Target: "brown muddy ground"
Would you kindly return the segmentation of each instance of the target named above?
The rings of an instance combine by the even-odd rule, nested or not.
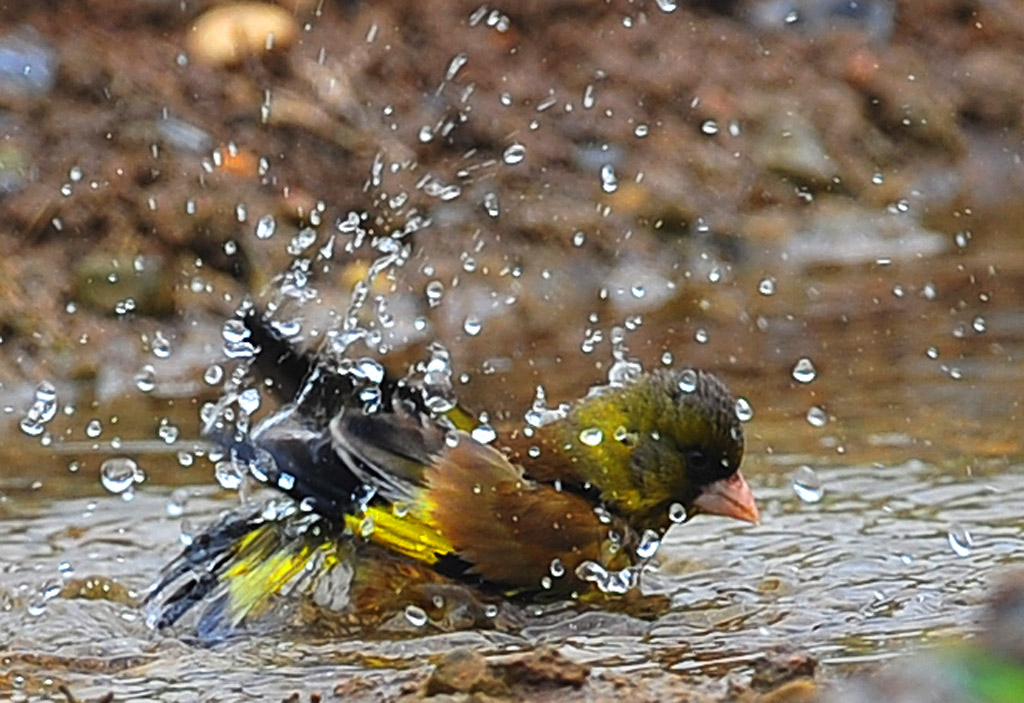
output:
[[[198,402],[218,395],[202,372],[220,360],[220,324],[246,294],[265,301],[299,256],[293,236],[311,226],[317,248],[335,238],[335,254],[318,260],[313,275],[320,296],[304,310],[308,343],[315,344],[377,253],[367,245],[343,252],[350,236],[336,226],[356,210],[381,235],[426,217],[406,266],[371,282],[397,319],[387,363],[402,369],[434,338],[445,341],[468,378],[460,395],[499,420],[520,415],[539,383],[553,402],[576,397],[608,369],[610,328],[634,317],[630,351],[650,367],[668,359],[714,368],[753,403],[757,417],[749,429],[752,472],[799,460],[827,464],[921,459],[984,475],[1019,457],[1024,274],[1018,222],[1024,207],[1020,146],[1024,133],[1024,7],[1008,0],[910,0],[863,3],[870,13],[852,19],[811,2],[691,2],[665,13],[656,2],[520,2],[504,7],[440,0],[413,3],[288,0],[273,52],[252,48],[223,65],[198,29],[216,3],[187,0],[79,0],[0,4],[0,45],[28,58],[0,77],[0,437],[0,494],[22,502],[99,493],[97,449],[136,440],[151,484],[203,484],[210,474],[184,470],[156,439],[162,417],[196,439]],[[536,664],[467,658],[421,668],[400,691],[375,678],[340,685],[342,698],[573,699],[804,700],[811,688],[770,693],[785,682],[698,685],[662,670],[622,679],[569,662],[516,678]],[[41,438],[24,436],[16,427],[42,380],[56,385],[63,409]],[[789,373],[803,355],[813,359],[820,378],[808,386]],[[135,376],[153,365],[154,391],[137,393]],[[803,419],[811,406],[825,408],[826,430]],[[425,286],[441,280],[444,303],[431,307]],[[102,446],[84,427],[92,417],[103,419]]]

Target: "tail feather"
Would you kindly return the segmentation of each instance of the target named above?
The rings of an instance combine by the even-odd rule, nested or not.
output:
[[[174,626],[200,603],[206,603],[199,611],[195,632],[206,643],[218,641],[261,616],[275,597],[294,591],[317,580],[338,562],[336,554],[341,545],[336,532],[312,528],[320,518],[288,510],[279,516],[266,516],[261,510],[229,514],[212,526],[167,566],[144,600],[144,606],[149,609],[147,620],[152,627],[162,630]]]

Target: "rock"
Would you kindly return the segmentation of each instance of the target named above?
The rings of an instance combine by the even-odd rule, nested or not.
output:
[[[441,694],[483,692],[494,692],[498,689],[504,689],[504,685],[494,677],[489,668],[487,661],[482,655],[467,649],[458,649],[441,658],[425,684],[426,696]]]
[[[838,201],[822,204],[787,242],[784,249],[789,261],[797,266],[820,265],[853,265],[872,262],[881,259],[905,260],[917,257],[936,255],[948,248],[948,241],[943,235],[925,228],[909,213],[879,211],[866,208],[851,202]]]
[[[781,685],[792,682],[797,679],[812,678],[818,666],[818,661],[812,656],[805,653],[784,650],[767,654],[753,663],[754,673],[751,684],[754,689],[765,691],[772,689],[780,690]]]
[[[960,110],[967,118],[995,127],[1012,127],[1020,122],[1024,111],[1024,68],[1018,59],[990,49],[980,49],[966,56],[955,77],[964,95]]]
[[[818,688],[814,681],[804,678],[787,682],[764,694],[758,699],[756,703],[815,703],[818,699]]]
[[[758,138],[754,145],[752,155],[755,161],[764,168],[807,183],[825,183],[837,174],[837,166],[822,144],[821,138],[815,126],[795,108],[778,112],[767,116],[758,132]]]
[[[585,683],[590,673],[590,666],[569,660],[553,649],[543,647],[537,650],[512,659],[499,667],[504,670],[506,683],[513,687],[524,684],[535,687],[548,686],[579,688]]]
[[[223,5],[213,8],[198,17],[191,27],[187,40],[188,51],[195,60],[208,66],[221,67],[236,65],[251,56],[259,56],[273,50],[288,50],[299,38],[299,28],[292,16],[281,6],[253,2]]]

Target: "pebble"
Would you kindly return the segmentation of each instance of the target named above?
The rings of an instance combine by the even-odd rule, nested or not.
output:
[[[187,41],[187,48],[192,59],[209,66],[222,67],[236,65],[249,56],[258,56],[272,50],[288,50],[299,38],[299,28],[292,16],[281,6],[259,3],[239,3],[218,6],[200,15],[191,26]]]

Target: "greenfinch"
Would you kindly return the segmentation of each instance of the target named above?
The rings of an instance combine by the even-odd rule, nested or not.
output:
[[[431,393],[428,372],[422,383],[390,379],[373,360],[324,361],[300,352],[252,312],[241,335],[253,351],[256,370],[269,378],[287,404],[249,434],[217,438],[237,465],[284,496],[262,504],[249,503],[223,517],[198,536],[165,569],[146,597],[151,625],[167,629],[192,610],[199,612],[195,630],[203,640],[218,639],[269,611],[288,596],[304,595],[306,602],[369,623],[406,604],[427,612],[448,585],[462,584],[490,598],[534,601],[615,597],[635,590],[640,569],[654,554],[667,530],[701,512],[756,523],[760,513],[740,469],[744,436],[729,389],[711,373],[689,369],[657,371],[596,389],[561,413],[552,413],[498,443],[477,442],[467,413]]]

